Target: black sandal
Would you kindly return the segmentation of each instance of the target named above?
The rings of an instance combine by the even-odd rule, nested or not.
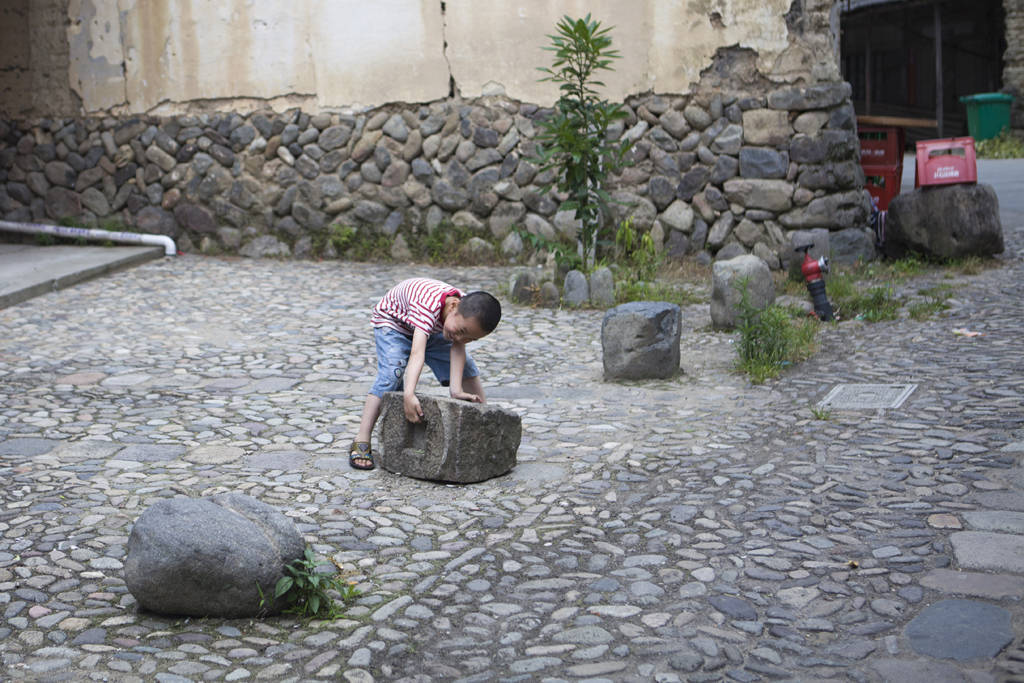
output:
[[[349,461],[350,465],[353,469],[364,470],[372,470],[375,466],[370,443],[364,442],[353,442],[350,448]]]

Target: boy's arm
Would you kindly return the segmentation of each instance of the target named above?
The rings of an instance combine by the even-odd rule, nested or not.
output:
[[[450,395],[452,398],[474,402],[483,403],[483,396],[463,391],[463,377],[466,361],[466,353],[464,344],[453,342],[451,346],[450,355]]]
[[[417,327],[414,331],[411,349],[404,380],[404,410],[407,420],[413,423],[419,422],[423,414],[422,408],[418,399],[415,395],[415,391],[418,380],[425,362],[425,351],[428,335]]]

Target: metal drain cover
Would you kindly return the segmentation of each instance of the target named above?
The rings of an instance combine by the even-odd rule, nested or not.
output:
[[[819,402],[818,407],[829,407],[837,409],[894,409],[900,407],[916,388],[917,384],[841,384],[836,386]]]

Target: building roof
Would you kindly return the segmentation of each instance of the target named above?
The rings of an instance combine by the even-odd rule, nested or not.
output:
[[[884,5],[909,4],[922,4],[921,0],[840,0],[841,10],[843,13],[856,11],[872,7]]]

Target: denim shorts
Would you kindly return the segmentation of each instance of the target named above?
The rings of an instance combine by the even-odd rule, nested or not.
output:
[[[389,328],[376,327],[374,331],[378,366],[378,374],[376,380],[369,393],[382,398],[386,391],[401,391],[403,387],[404,374],[410,355],[412,338]],[[428,337],[425,353],[425,362],[442,386],[449,386],[450,372],[450,352],[452,344],[444,338],[440,332]],[[479,370],[467,351],[465,368],[463,374],[464,379],[478,376]]]

